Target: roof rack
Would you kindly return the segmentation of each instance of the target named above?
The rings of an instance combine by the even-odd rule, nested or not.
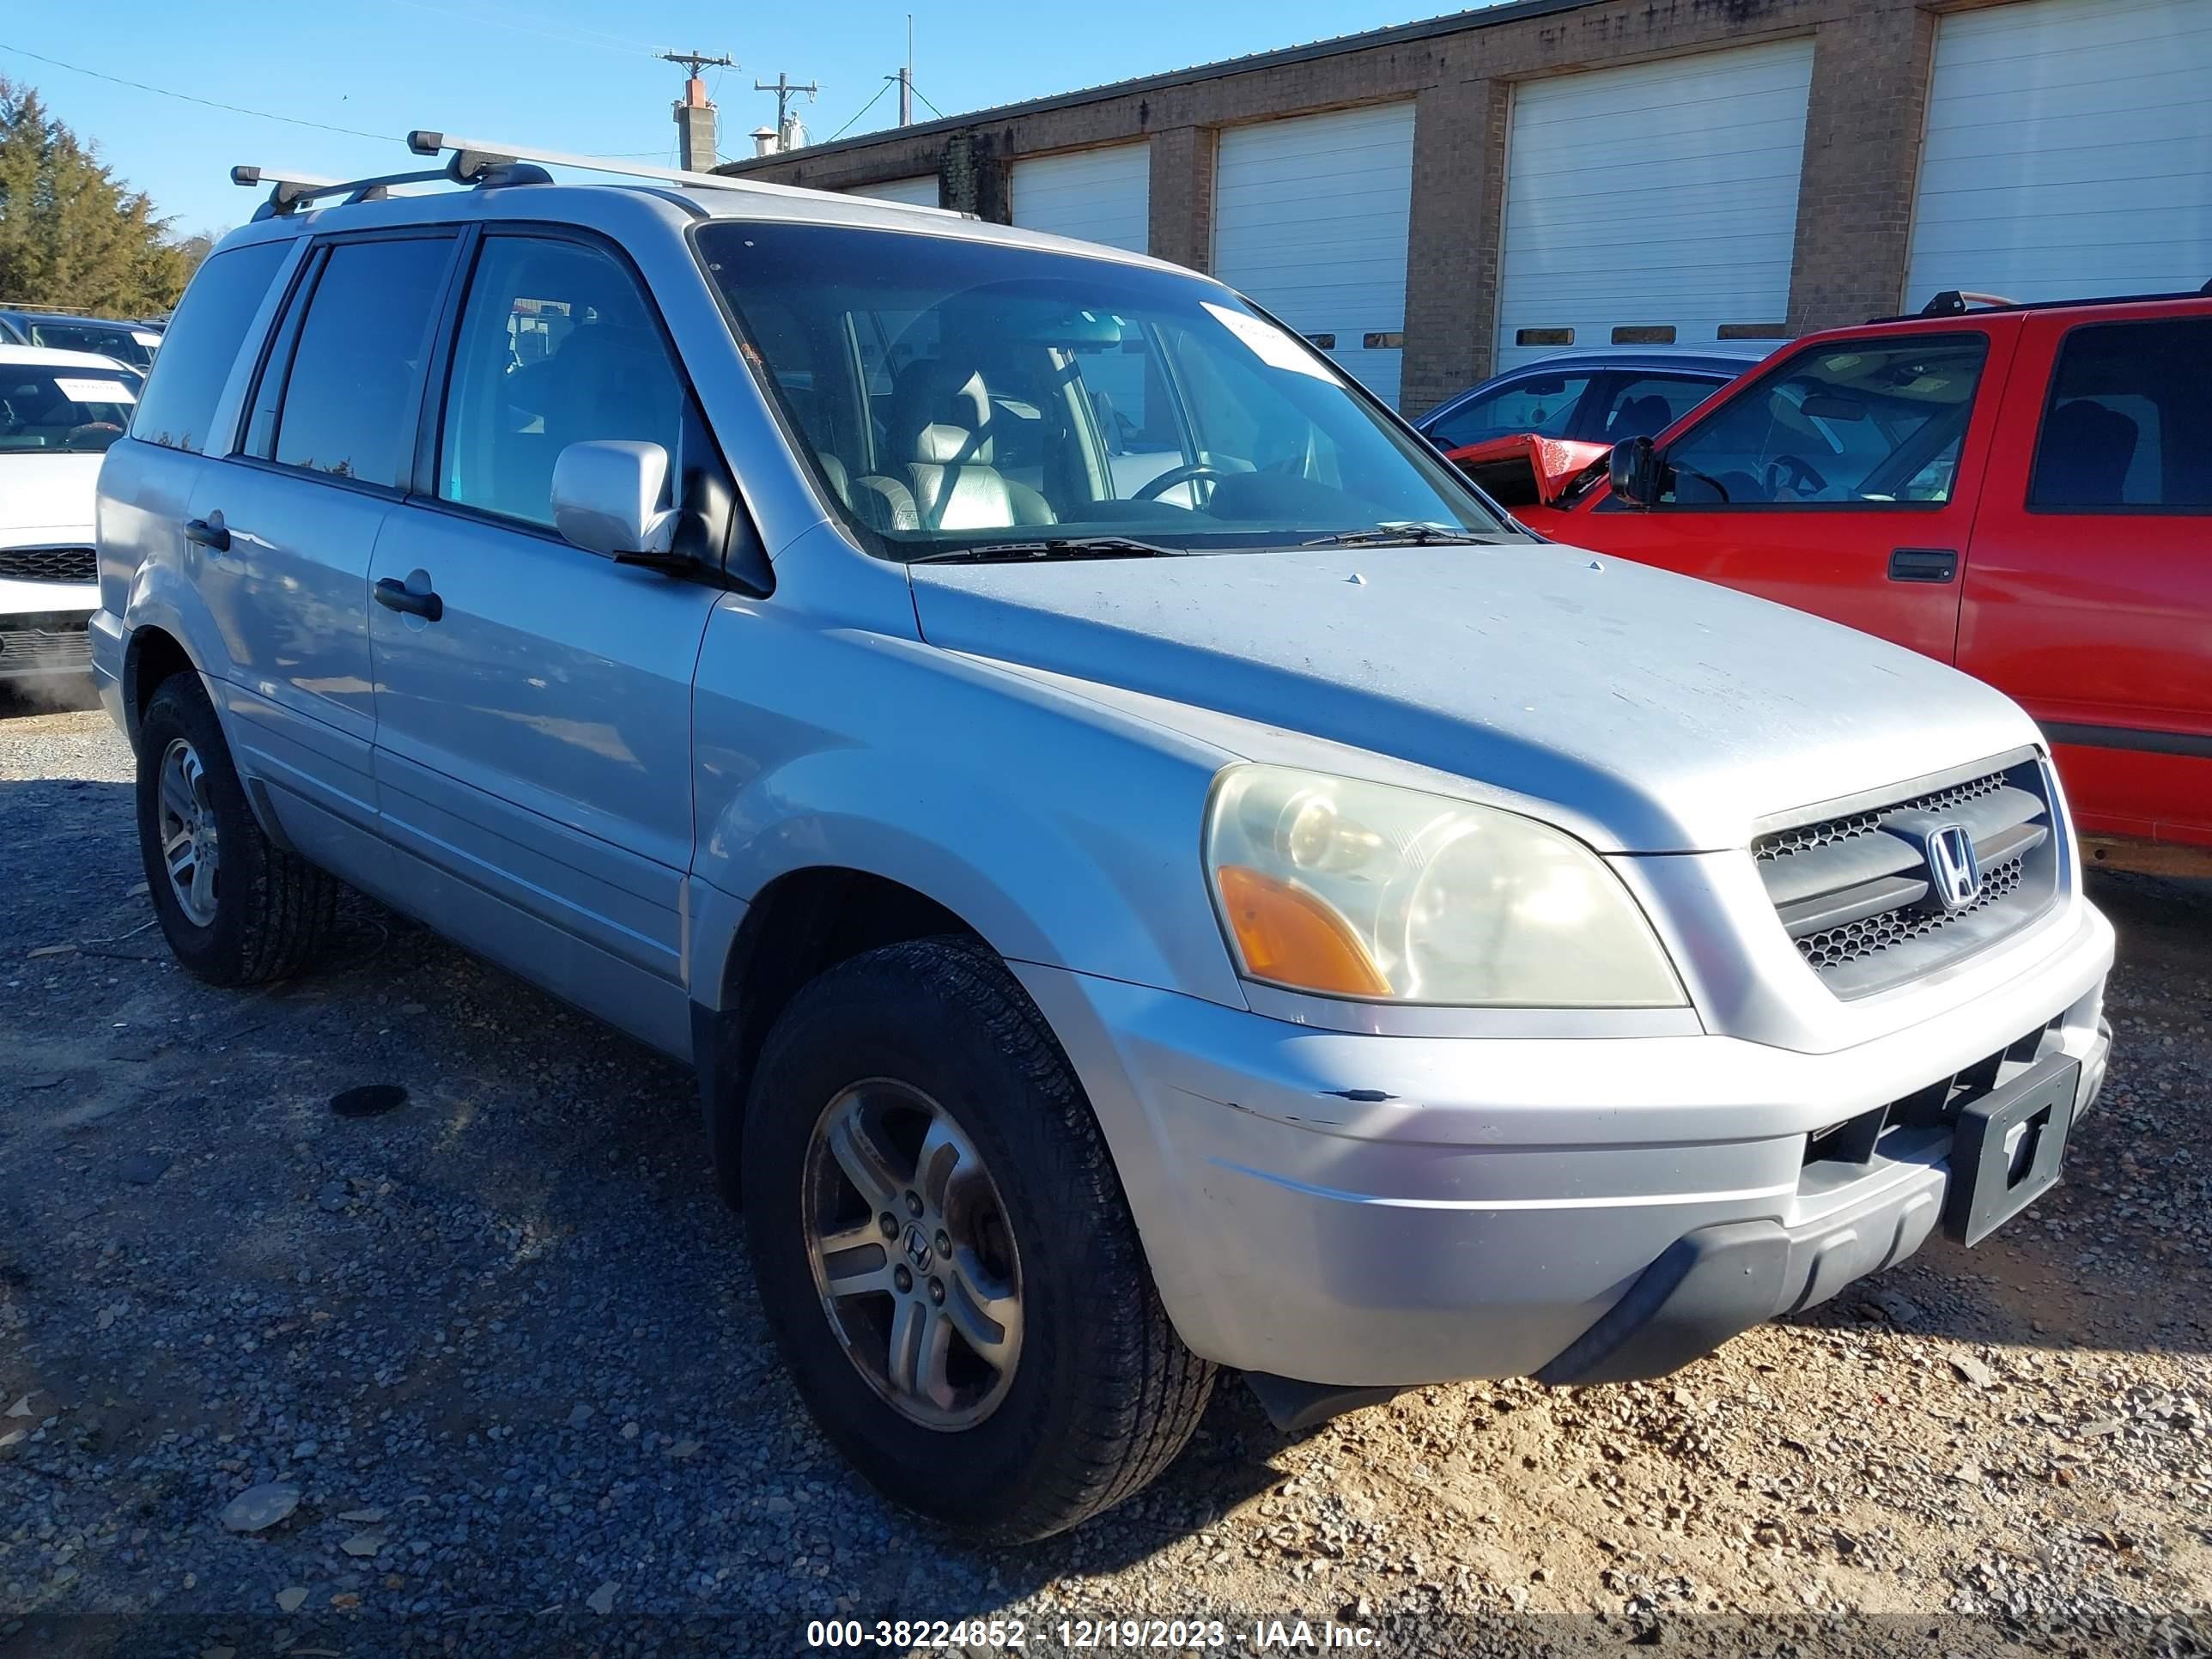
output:
[[[2014,308],[2018,303],[2004,296],[1967,290],[1943,290],[1936,294],[1920,313],[1922,316],[1946,316],[1965,314],[1973,305],[1988,308]]]
[[[429,158],[453,152],[445,166],[351,180],[339,180],[295,171],[244,165],[231,168],[232,182],[246,187],[270,186],[270,193],[252,216],[256,222],[287,214],[325,198],[340,197],[347,204],[386,199],[394,185],[438,183],[487,188],[552,183],[547,165],[696,188],[802,198],[852,200],[836,193],[724,175],[640,165],[612,159],[458,137],[433,130],[414,130],[404,141],[415,154]],[[978,216],[933,207],[867,198],[866,206],[965,219]]]
[[[1869,318],[1869,325],[1919,320],[1932,318],[1966,315],[1973,309],[2008,312],[2129,304],[2212,297],[2212,279],[2196,290],[2087,296],[2066,299],[2018,301],[1996,295],[1962,290],[1940,290],[1920,311]]]

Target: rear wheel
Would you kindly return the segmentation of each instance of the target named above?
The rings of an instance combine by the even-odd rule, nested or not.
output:
[[[231,762],[216,713],[196,675],[180,672],[161,684],[140,722],[137,789],[138,825],[146,878],[163,934],[179,963],[203,979],[228,987],[261,982],[295,975],[320,953],[334,928],[337,884],[332,878],[270,842],[254,817]]]
[[[1171,1461],[1195,1429],[1214,1371],[1181,1344],[1158,1301],[1105,1145],[1078,1084],[1035,1006],[995,958],[969,941],[934,939],[883,947],[833,968],[799,992],[770,1033],[748,1093],[741,1172],[749,1242],[763,1305],[796,1382],[821,1426],[866,1478],[891,1498],[982,1541],[1021,1542],[1069,1528],[1139,1490]]]

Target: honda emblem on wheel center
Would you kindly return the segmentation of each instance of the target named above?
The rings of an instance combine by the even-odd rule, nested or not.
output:
[[[909,1225],[903,1241],[904,1253],[915,1271],[927,1273],[932,1266],[933,1249],[920,1226]]]
[[[1981,893],[1982,877],[1972,836],[1962,825],[1946,823],[1929,830],[1923,838],[1923,854],[1933,890],[1947,911],[1957,911],[1972,904]]]

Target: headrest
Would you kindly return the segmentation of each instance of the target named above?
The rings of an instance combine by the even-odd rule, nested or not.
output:
[[[913,461],[933,465],[991,465],[993,455],[988,429],[991,415],[989,394],[980,371],[970,363],[948,359],[918,359],[899,370],[893,386],[893,443],[904,443]]]

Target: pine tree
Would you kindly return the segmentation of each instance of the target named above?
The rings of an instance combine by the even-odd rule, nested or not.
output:
[[[171,222],[155,216],[150,198],[119,182],[72,131],[48,113],[34,89],[0,79],[0,301],[25,306],[64,307],[110,316],[144,315],[173,307],[195,262],[167,238]]]

